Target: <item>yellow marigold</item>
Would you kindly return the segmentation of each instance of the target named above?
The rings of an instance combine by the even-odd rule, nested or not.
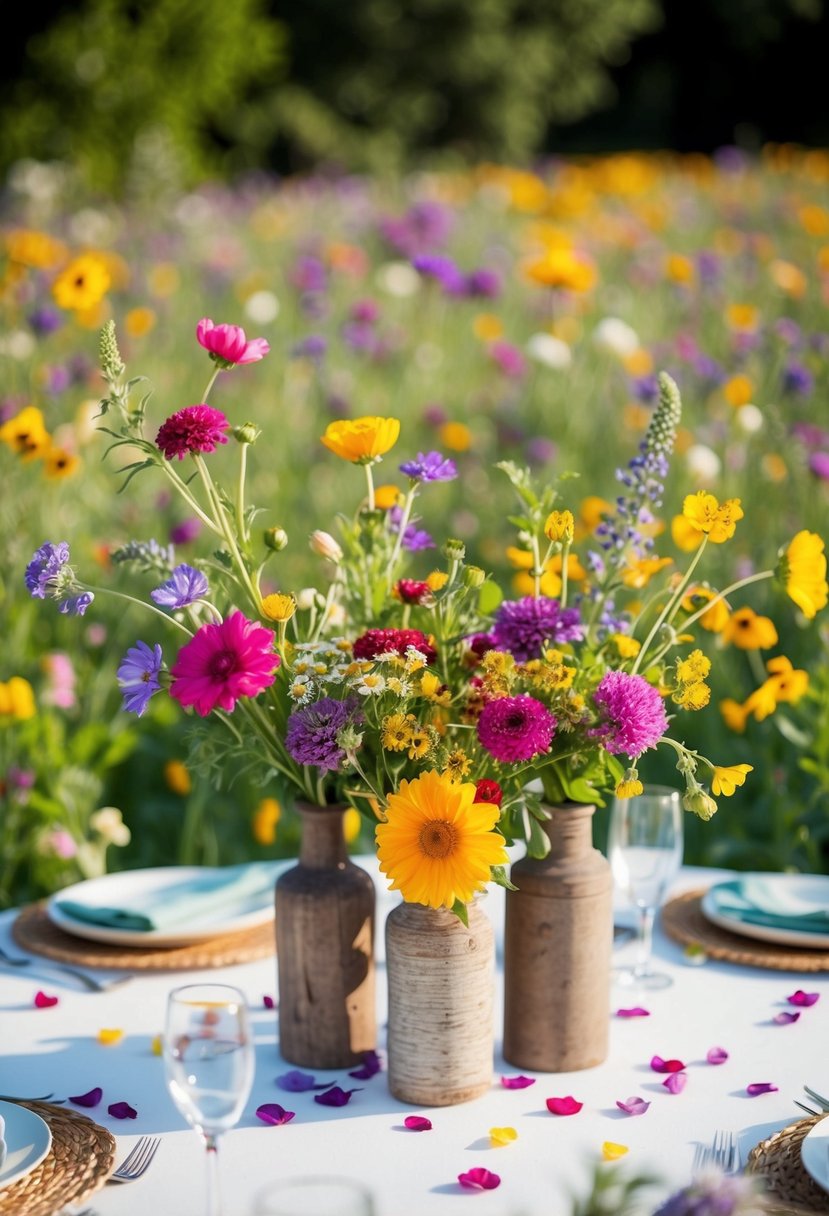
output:
[[[32,460],[43,455],[51,445],[51,439],[46,429],[42,412],[36,406],[28,406],[0,426],[0,440],[25,460]]]
[[[95,254],[84,254],[72,260],[56,279],[52,288],[52,294],[58,306],[66,310],[82,313],[92,309],[99,304],[110,288],[111,280],[110,273],[103,259]]]
[[[709,675],[711,668],[711,660],[699,649],[695,649],[684,659],[677,662],[676,669],[677,680],[681,683],[688,684],[703,680]]]
[[[463,423],[450,421],[443,424],[440,428],[439,435],[443,446],[455,452],[465,452],[472,446],[472,433],[469,427]]]
[[[47,234],[37,230],[27,229],[15,229],[5,237],[6,248],[10,261],[34,269],[47,270],[58,265],[66,257],[66,249],[64,245]]]
[[[756,614],[750,607],[746,606],[732,613],[722,631],[723,641],[732,643],[738,648],[747,650],[760,649],[768,649],[777,644],[778,636],[774,623],[770,618]]]
[[[738,408],[752,401],[754,393],[754,385],[750,378],[742,373],[732,377],[724,384],[723,391],[726,400],[733,408]]]
[[[371,463],[380,458],[394,446],[400,434],[400,423],[398,419],[375,416],[366,416],[355,419],[340,419],[329,424],[322,438],[322,443],[337,456],[354,463]]]
[[[699,547],[703,538],[703,533],[694,526],[682,515],[674,516],[671,523],[671,533],[674,544],[683,552],[691,552]]]
[[[445,586],[449,577],[447,572],[435,570],[428,575],[425,581],[433,592],[438,592]]]
[[[644,588],[655,574],[672,564],[672,558],[644,557],[642,558],[630,558],[627,566],[622,572],[622,581],[626,586],[636,589]]]
[[[744,733],[749,712],[746,707],[733,699],[727,697],[719,705],[721,714],[728,728],[738,733]]]
[[[393,751],[404,751],[409,747],[417,724],[414,715],[398,713],[389,715],[382,720],[381,746],[386,750]]]
[[[136,307],[127,312],[125,319],[125,329],[128,335],[133,338],[140,338],[146,336],[154,329],[157,318],[155,312],[149,307]]]
[[[699,624],[709,632],[719,633],[727,624],[729,617],[729,607],[725,600],[717,597],[717,592],[709,588],[700,586],[695,586],[688,589],[682,600],[681,606],[685,612],[692,613],[698,611],[706,601],[716,601],[699,617]]]
[[[433,748],[435,740],[433,735],[427,729],[420,727],[413,731],[407,754],[410,760],[417,760],[425,758]]]
[[[391,880],[391,889],[401,891],[404,900],[438,908],[451,908],[457,900],[466,903],[490,881],[492,867],[508,863],[504,838],[493,830],[499,818],[499,808],[487,802],[475,803],[476,787],[472,782],[455,782],[432,770],[411,781],[401,780],[399,791],[389,795],[385,821],[375,828],[380,871]]]
[[[385,484],[376,488],[375,493],[375,504],[378,509],[384,510],[388,510],[402,502],[405,496],[401,490],[396,485],[390,484]]]
[[[542,256],[527,264],[525,268],[526,277],[536,284],[553,289],[584,293],[592,289],[595,284],[597,276],[595,266],[586,256],[571,248],[557,247],[548,247]]]
[[[30,683],[22,677],[13,677],[6,683],[0,683],[0,717],[7,717],[19,720],[28,720],[36,715],[36,706],[34,692]]]
[[[730,796],[734,794],[736,787],[743,785],[747,774],[753,770],[753,766],[745,764],[721,767],[713,766],[712,790],[715,795]]]
[[[57,480],[72,476],[80,466],[80,460],[75,454],[57,446],[49,446],[43,455],[45,476],[50,479]]]
[[[715,496],[705,491],[699,491],[684,498],[682,515],[692,528],[708,536],[712,543],[723,543],[734,535],[736,524],[744,516],[739,499],[727,499],[721,505]]]
[[[266,596],[262,599],[260,609],[263,616],[275,622],[286,622],[294,616],[297,606],[296,600],[292,594],[273,593]]]
[[[170,759],[163,765],[163,775],[166,784],[171,791],[185,798],[192,790],[192,779],[186,766],[180,759]]]
[[[615,648],[620,657],[625,659],[635,657],[641,648],[641,643],[636,639],[626,634],[619,633],[615,633],[609,636],[608,640]]]
[[[726,310],[726,321],[731,329],[744,332],[755,332],[759,322],[759,311],[754,305],[742,303],[735,303],[728,306]]]
[[[617,799],[627,799],[641,795],[645,791],[642,782],[637,778],[620,780],[615,789],[615,795]]]
[[[277,836],[277,826],[281,817],[281,806],[278,800],[272,797],[266,797],[261,799],[253,814],[251,825],[252,834],[257,843],[264,846],[272,845],[275,841]]]
[[[824,551],[824,543],[820,536],[803,529],[793,538],[782,557],[779,568],[787,593],[808,619],[813,619],[818,611],[826,607],[829,590],[827,583],[827,561]]]
[[[666,277],[671,281],[687,285],[693,283],[695,276],[694,263],[687,256],[679,254],[669,254],[666,260],[665,267]]]
[[[551,512],[545,521],[544,530],[546,537],[553,542],[563,542],[568,544],[572,542],[574,535],[574,518],[572,512],[568,510]]]

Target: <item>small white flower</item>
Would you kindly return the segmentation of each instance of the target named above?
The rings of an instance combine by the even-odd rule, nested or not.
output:
[[[399,261],[387,262],[378,268],[375,278],[379,287],[388,294],[400,298],[405,298],[416,294],[420,286],[420,276],[408,262]]]
[[[24,330],[12,330],[0,342],[0,354],[4,354],[21,361],[28,359],[34,351],[36,346],[36,341],[33,335]]]
[[[326,622],[334,626],[341,626],[345,623],[346,617],[346,613],[344,607],[338,603],[333,603],[329,605],[326,616]]]
[[[613,317],[605,317],[596,327],[593,333],[594,344],[600,349],[615,355],[620,358],[628,357],[640,349],[639,337],[631,326],[619,318]]]
[[[293,701],[298,704],[306,704],[311,698],[314,691],[314,685],[309,675],[303,673],[295,675],[288,690],[288,694]]]
[[[386,685],[386,679],[381,675],[370,672],[361,676],[354,682],[353,686],[360,695],[367,696],[379,696],[385,691]]]
[[[108,806],[100,809],[91,815],[89,822],[91,827],[109,844],[123,847],[131,841],[131,831],[123,821],[122,812],[117,808]]]
[[[410,682],[401,678],[396,676],[388,677],[387,684],[388,690],[403,700],[410,697],[412,692],[412,686]]]
[[[244,309],[248,318],[256,324],[265,325],[275,320],[280,310],[280,302],[274,293],[268,290],[259,290],[251,294],[245,302]]]
[[[405,669],[407,673],[412,673],[426,666],[427,660],[425,655],[414,646],[409,645],[406,649],[405,660]]]
[[[764,425],[764,417],[760,409],[755,405],[751,403],[747,403],[739,408],[736,412],[735,421],[742,432],[747,435],[752,435],[760,431]]]
[[[300,590],[296,597],[298,610],[305,611],[312,609],[315,605],[317,599],[318,593],[316,589],[312,587],[308,587]]]
[[[565,342],[551,334],[542,332],[538,332],[530,337],[526,344],[526,350],[530,358],[543,365],[554,370],[565,370],[572,365],[572,354],[570,346]]]
[[[686,465],[690,474],[698,483],[707,484],[714,482],[721,472],[722,464],[720,458],[711,448],[703,444],[695,444],[688,449],[685,455]]]

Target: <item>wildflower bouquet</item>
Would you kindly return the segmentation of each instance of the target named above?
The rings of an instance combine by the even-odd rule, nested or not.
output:
[[[669,376],[660,376],[660,398],[639,452],[619,476],[624,492],[601,512],[579,560],[575,520],[557,486],[536,490],[526,469],[502,463],[518,500],[516,561],[524,567],[527,594],[512,601],[483,569],[467,562],[464,544],[449,538],[438,567],[409,578],[407,563],[433,544],[416,511],[430,484],[456,478],[456,465],[439,452],[416,453],[399,464],[408,488],[375,484],[374,469],[399,440],[400,424],[395,418],[367,417],[330,423],[321,440],[334,455],[363,469],[364,492],[355,514],[338,518],[339,539],[321,529],[310,533],[310,547],[324,565],[328,589],[293,592],[268,578],[269,565],[290,541],[283,527],[253,528],[260,511],[245,501],[247,461],[261,434],[251,423],[233,423],[207,400],[218,375],[267,356],[268,343],[204,318],[195,334],[215,366],[200,401],[166,417],[150,440],[145,432],[151,393],[136,399],[142,380],[127,380],[111,323],[102,332],[101,363],[108,390],[101,411],[113,450],[127,452],[126,482],[150,469],[163,476],[215,539],[216,549],[197,564],[179,563],[171,546],[133,539],[111,553],[114,569],[130,566],[156,583],[142,600],[111,586],[108,592],[148,608],[183,643],[169,663],[159,642],[137,639],[116,673],[126,708],[140,716],[161,689],[198,718],[219,718],[228,730],[228,747],[318,806],[345,801],[376,816],[380,866],[407,900],[460,909],[490,878],[506,883],[504,842],[522,836],[535,856],[549,846],[540,824],[546,812],[529,785],[540,781],[545,801],[598,801],[609,788],[626,797],[640,790],[638,760],[658,743],[672,747],[686,783],[685,808],[707,819],[717,808],[702,782],[726,796],[745,781],[750,765],[718,766],[677,739],[682,714],[706,706],[710,661],[694,643],[695,634],[740,586],[777,574],[806,617],[827,603],[826,564],[821,538],[803,531],[784,551],[777,570],[753,574],[718,592],[695,579],[705,548],[728,541],[743,515],[739,502],[702,493],[687,495],[673,534],[692,555],[684,574],[674,573],[672,559],[654,555],[657,515],[680,413],[679,393]],[[55,600],[63,613],[84,615],[97,593],[71,567],[67,542],[47,542],[34,555],[24,575],[31,595]],[[196,737],[216,771],[225,761],[214,732]],[[219,479],[215,452],[233,441],[236,471]]]

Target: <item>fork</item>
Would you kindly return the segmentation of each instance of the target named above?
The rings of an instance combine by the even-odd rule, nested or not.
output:
[[[698,1173],[707,1166],[712,1165],[718,1168],[727,1174],[736,1174],[739,1170],[739,1157],[736,1140],[732,1131],[717,1130],[711,1144],[698,1143],[694,1156],[692,1168],[694,1174]]]
[[[29,958],[11,957],[0,947],[0,963],[12,967],[25,967],[34,966],[43,970],[66,974],[78,980],[88,991],[101,993],[129,981],[133,977],[129,975],[121,976],[109,981],[101,981],[71,966],[46,959],[42,960]]]
[[[112,1173],[107,1181],[122,1183],[133,1181],[143,1175],[151,1163],[160,1144],[160,1137],[142,1136],[119,1167]]]

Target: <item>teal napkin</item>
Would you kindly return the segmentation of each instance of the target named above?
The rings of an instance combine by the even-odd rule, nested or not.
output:
[[[816,907],[814,898],[808,898],[805,887],[803,896],[798,896],[795,884],[783,886],[761,875],[752,875],[717,884],[711,888],[710,896],[714,909],[721,915],[747,924],[792,931],[829,935],[829,906],[824,908]]]
[[[257,862],[228,867],[206,868],[197,875],[163,887],[156,891],[149,889],[143,893],[136,893],[122,903],[99,906],[77,899],[55,900],[56,906],[65,914],[77,920],[104,927],[139,932],[163,931],[182,927],[193,921],[226,919],[259,909],[272,899],[275,880],[284,867],[284,862]]]

